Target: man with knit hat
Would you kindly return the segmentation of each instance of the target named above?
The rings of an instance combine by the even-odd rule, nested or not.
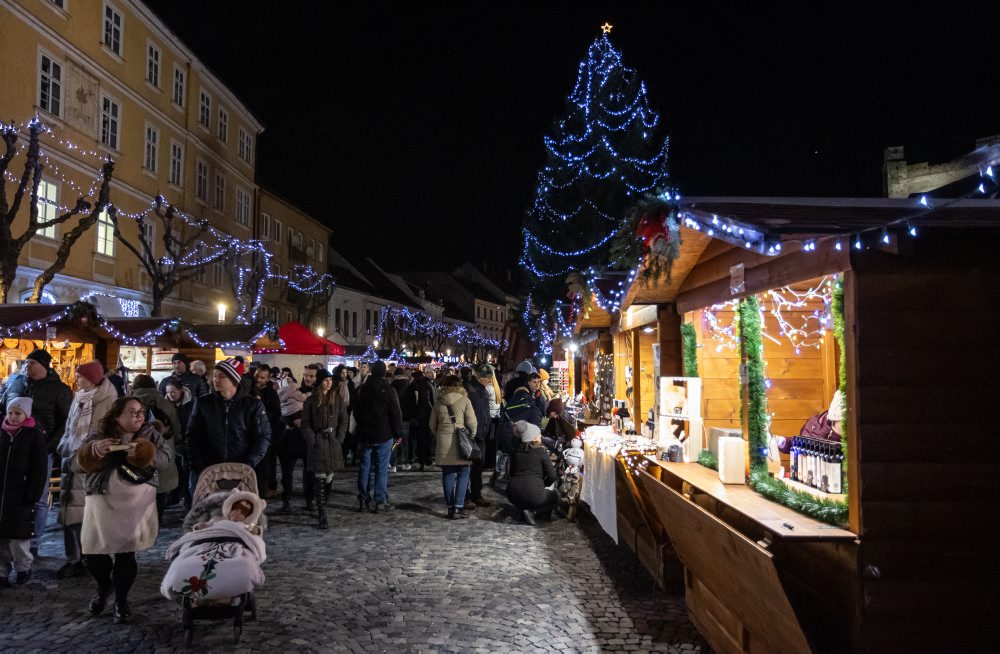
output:
[[[10,400],[17,396],[32,398],[32,414],[38,428],[44,435],[48,454],[48,470],[52,468],[53,456],[62,437],[73,399],[73,394],[71,390],[50,367],[52,358],[50,354],[43,349],[36,349],[27,356],[24,366],[26,384],[23,389],[5,397],[0,412],[5,414]],[[48,489],[46,486],[36,505],[35,518],[36,535],[32,540],[31,546],[33,553],[37,552],[38,536],[44,529],[47,522],[48,510]]]
[[[169,380],[173,379],[182,383],[184,387],[191,391],[193,397],[200,397],[210,392],[206,380],[190,371],[190,360],[188,356],[180,352],[173,354],[171,359],[173,366],[173,373],[169,376],[160,381],[158,389],[161,395],[166,395],[166,386]]]
[[[356,436],[359,443],[359,466],[358,483],[359,511],[369,508],[376,513],[390,509],[387,486],[389,462],[394,441],[402,439],[401,411],[396,393],[385,379],[386,365],[383,361],[376,361],[371,367],[370,378],[360,387],[354,414],[357,423]],[[370,472],[374,468],[374,489],[370,485]]]
[[[240,462],[255,468],[259,491],[264,492],[267,475],[264,460],[271,438],[270,425],[262,402],[257,398],[239,391],[243,373],[242,360],[227,359],[217,363],[212,373],[213,393],[196,399],[188,426],[188,438],[192,472],[197,475],[208,466],[225,462]]]

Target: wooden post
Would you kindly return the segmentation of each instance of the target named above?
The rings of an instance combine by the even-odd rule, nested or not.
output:
[[[747,367],[747,356],[745,343],[744,326],[744,321],[739,319],[740,339],[740,370],[741,374],[739,379],[741,386],[741,429],[744,442],[745,464],[745,476],[749,478],[750,472],[749,429],[749,377]],[[737,304],[736,311],[738,317],[740,314],[740,308]],[[740,299],[740,304],[744,301]]]

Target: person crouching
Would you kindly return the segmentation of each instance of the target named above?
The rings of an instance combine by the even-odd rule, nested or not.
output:
[[[513,426],[514,434],[520,438],[520,444],[515,450],[510,460],[510,482],[507,489],[507,496],[510,501],[521,513],[523,520],[529,524],[534,525],[535,511],[550,512],[559,504],[559,496],[557,492],[548,488],[556,482],[557,476],[548,451],[542,444],[541,431],[538,426],[520,419]]]

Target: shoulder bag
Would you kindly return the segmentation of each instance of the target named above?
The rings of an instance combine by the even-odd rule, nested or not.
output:
[[[463,425],[459,427],[456,422],[456,417],[451,405],[445,404],[454,428],[454,436],[457,442],[460,457],[465,460],[476,461],[482,459],[482,453],[478,445],[475,441],[469,429]]]
[[[127,462],[126,452],[115,452],[113,463],[119,477],[124,481],[134,484],[139,485],[151,482],[156,476],[157,472],[156,468],[152,466],[145,468],[138,467]]]

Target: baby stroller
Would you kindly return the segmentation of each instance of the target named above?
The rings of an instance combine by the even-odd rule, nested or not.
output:
[[[184,521],[184,534],[167,548],[166,558],[172,562],[161,585],[161,594],[180,603],[182,608],[182,624],[187,645],[193,644],[194,620],[216,620],[232,618],[234,643],[240,643],[244,620],[253,621],[257,620],[257,605],[254,591],[264,583],[264,575],[259,566],[266,558],[263,536],[265,501],[258,496],[255,471],[249,465],[236,463],[223,463],[206,468],[199,477],[192,501],[192,507]]]

